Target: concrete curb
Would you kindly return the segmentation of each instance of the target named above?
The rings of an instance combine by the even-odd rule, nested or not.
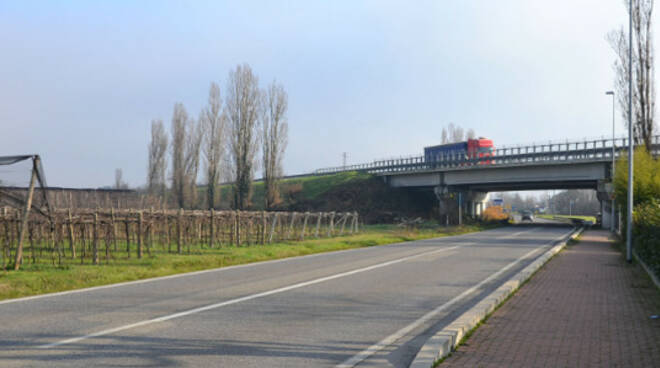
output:
[[[466,334],[475,327],[491,313],[508,297],[516,290],[552,257],[564,248],[569,239],[575,239],[584,229],[579,228],[570,233],[557,244],[494,291],[443,329],[428,339],[410,364],[409,368],[430,368],[439,360],[449,355]]]
[[[635,259],[642,267],[649,276],[658,289],[660,289],[660,279],[648,265],[638,256],[637,252],[633,249],[632,253]]]

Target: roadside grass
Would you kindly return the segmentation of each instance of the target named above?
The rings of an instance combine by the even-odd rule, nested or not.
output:
[[[554,218],[563,219],[575,219],[587,221],[590,221],[595,224],[596,222],[596,217],[594,216],[569,215],[568,215],[537,215],[536,217],[540,218],[549,219],[556,219]]]
[[[296,242],[285,242],[266,245],[259,245],[206,248],[194,245],[189,252],[187,247],[183,249],[183,254],[168,253],[165,249],[154,248],[151,256],[146,254],[142,259],[136,259],[134,248],[130,258],[124,256],[106,260],[102,251],[100,257],[100,265],[89,264],[89,258],[84,261],[88,264],[80,264],[80,259],[62,259],[62,263],[58,265],[55,261],[48,263],[31,263],[28,253],[20,271],[0,271],[0,300],[110,284],[228,266],[341,250],[374,246],[475,232],[497,227],[497,225],[467,225],[459,227],[443,227],[426,223],[416,229],[407,229],[392,225],[375,225],[365,226],[359,234],[331,238],[313,239]]]

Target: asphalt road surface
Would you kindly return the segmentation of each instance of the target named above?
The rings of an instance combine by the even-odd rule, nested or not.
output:
[[[83,367],[100,366],[123,367],[333,367],[407,366],[428,336],[447,324],[545,251],[556,241],[571,231],[569,227],[545,226],[514,226],[466,235],[336,252],[220,269],[94,289],[0,303],[0,367]]]

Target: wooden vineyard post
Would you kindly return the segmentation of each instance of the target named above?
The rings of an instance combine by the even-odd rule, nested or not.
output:
[[[331,237],[333,235],[334,229],[334,222],[335,212],[332,212],[328,215],[330,216],[328,229],[327,236],[327,237]]]
[[[239,246],[241,245],[240,226],[240,210],[237,210],[235,214],[235,223],[236,241],[236,245]]]
[[[130,258],[130,222],[128,218],[129,217],[126,217],[125,222],[126,243],[126,247],[127,257]]]
[[[137,244],[138,242],[137,251],[137,255],[138,259],[141,259],[143,255],[143,243],[142,239],[143,229],[143,214],[142,210],[138,210],[138,219],[137,240]]]
[[[292,237],[293,228],[295,221],[297,212],[293,212],[291,216],[291,220],[287,234],[287,239],[291,239]]]
[[[186,240],[187,253],[190,254],[191,252],[191,243],[194,241],[195,237],[193,232],[195,227],[196,222],[194,216],[191,220],[190,217],[186,222],[186,229],[187,229],[185,233],[187,234]]]
[[[180,208],[178,213],[177,220],[177,253],[180,254],[182,253],[182,224],[183,210],[184,209]]]
[[[80,232],[81,254],[80,253],[81,259],[81,264],[84,264],[84,260],[86,256],[87,252],[86,250],[87,240],[87,236],[86,225],[84,221],[83,220],[80,224],[79,228]]]
[[[105,258],[106,264],[108,264],[110,259],[110,245],[111,231],[109,227],[105,227],[104,237],[105,236],[104,240],[105,250]]]
[[[201,244],[202,242],[202,221],[200,221],[196,216],[194,220],[197,233],[197,244]]]
[[[212,208],[208,211],[210,212],[209,235],[209,248],[213,248],[214,244],[214,211]]]
[[[151,249],[153,248],[154,230],[154,210],[152,206],[150,210],[149,231],[149,242],[147,248],[148,255],[151,256]]]
[[[28,196],[23,213],[17,247],[14,268],[14,270],[19,270],[22,259],[23,247],[23,242],[28,225],[29,214],[32,202],[35,184],[37,178],[38,158],[35,157],[33,160],[33,165],[31,178],[28,192]]]
[[[166,241],[168,249],[168,253],[171,253],[171,230],[169,220],[169,216],[164,208],[162,211],[163,216],[165,220],[165,225],[166,231],[165,233],[166,237]]]
[[[308,220],[309,214],[310,213],[306,212],[304,214],[304,218],[303,225],[300,237],[301,242],[303,240],[304,240],[306,228]]]
[[[277,212],[273,214],[274,219],[273,220],[269,237],[269,243],[272,243],[274,234],[276,227],[278,218],[278,214]]]
[[[113,244],[114,252],[117,252],[117,226],[115,222],[115,218],[114,209],[115,208],[111,207],[111,221],[113,240]]]
[[[9,230],[9,219],[7,215],[6,206],[4,209],[4,217],[5,241],[3,245],[2,253],[3,263],[3,270],[6,270],[7,262],[7,260],[9,257],[8,253],[11,242],[11,238]]]
[[[267,221],[266,212],[264,211],[262,211],[261,216],[262,214],[262,218],[261,237],[260,242],[262,245],[265,244],[266,234],[267,225]]]
[[[68,227],[67,225],[68,230],[69,240],[72,257],[70,258],[74,259],[76,258],[75,241],[73,227],[73,221],[71,212],[71,208],[69,208],[68,211]]]
[[[340,236],[343,235],[345,227],[345,224],[347,220],[350,215],[349,213],[346,213],[343,217],[341,221],[341,225]]]
[[[94,215],[93,232],[93,264],[98,266],[99,262],[98,249],[98,211],[95,211]]]
[[[55,224],[51,224],[50,229],[50,234],[53,241],[53,245],[57,252],[58,256],[58,264],[61,265],[62,251],[60,245],[61,247],[61,237],[57,237],[56,234],[57,236],[55,229],[56,229]]]
[[[353,234],[354,231],[355,215],[357,213],[353,212],[355,213],[351,213],[351,221],[349,227],[349,234]]]
[[[324,213],[320,212],[318,214],[316,229],[315,232],[315,237],[318,238],[319,236],[319,232],[322,219]]]

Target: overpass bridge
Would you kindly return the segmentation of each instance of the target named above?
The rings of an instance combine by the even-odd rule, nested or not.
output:
[[[612,157],[617,158],[627,152],[628,144],[626,138],[587,140],[500,148],[493,150],[493,157],[469,158],[464,154],[439,155],[430,159],[420,156],[375,161],[371,163],[338,167],[317,170],[315,174],[326,174],[347,171],[363,171],[381,176],[392,187],[426,188],[433,189],[439,201],[441,213],[448,210],[452,201],[456,201],[459,214],[466,213],[475,216],[482,212],[488,192],[497,191],[569,189],[592,189],[597,191],[601,206],[603,226],[609,227],[613,220],[611,216],[612,172]],[[660,156],[660,136],[653,136],[652,154]]]

